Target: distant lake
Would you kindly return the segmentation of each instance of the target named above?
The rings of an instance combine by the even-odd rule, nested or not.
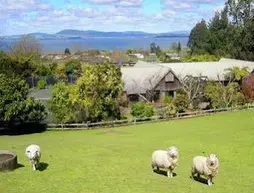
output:
[[[149,49],[152,42],[156,43],[162,49],[169,48],[172,44],[174,42],[180,41],[183,48],[186,46],[188,41],[188,37],[178,37],[156,38],[146,38],[142,37],[126,38],[120,37],[110,38],[97,38],[75,39],[52,39],[38,40],[40,44],[43,53],[63,53],[65,48],[70,48],[71,52],[75,52],[78,50],[94,49],[105,50],[125,50],[129,48],[144,49]],[[7,52],[7,47],[11,45],[17,41],[15,40],[2,40],[1,44],[3,49]]]

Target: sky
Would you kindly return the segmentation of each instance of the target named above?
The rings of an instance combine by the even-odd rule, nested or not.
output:
[[[214,14],[216,10],[220,10],[224,4],[224,0],[0,0],[0,36],[7,35],[17,35],[37,32],[48,33],[56,33],[65,29],[91,30],[106,31],[142,31],[155,33],[177,31],[190,31],[196,23],[202,19],[209,20]]]

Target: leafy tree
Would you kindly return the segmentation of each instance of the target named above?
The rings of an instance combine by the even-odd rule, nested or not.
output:
[[[27,97],[29,90],[28,86],[23,79],[16,76],[9,76],[5,74],[0,74],[0,80],[1,78],[0,85],[0,123],[4,123],[10,126],[13,125],[17,125],[29,122],[38,123],[44,119],[47,114],[44,105],[36,101],[32,98]]]
[[[215,82],[209,82],[205,88],[205,93],[206,97],[210,99],[211,102],[213,107],[216,108],[229,107],[242,103],[243,97],[242,93],[240,93],[240,88],[238,84],[239,83],[232,82],[225,86],[223,84]]]
[[[177,45],[177,49],[176,50],[178,55],[180,55],[182,48],[180,41],[179,41]]]
[[[127,48],[126,54],[129,54],[127,55],[137,53],[137,50],[134,48],[129,48],[128,50]]]
[[[196,25],[191,31],[188,43],[187,42],[187,46],[191,49],[191,55],[194,53],[201,53],[206,52],[207,49],[209,45],[207,41],[208,40],[208,36],[209,32],[205,20],[202,20],[202,21],[196,24]]]
[[[154,109],[151,103],[143,102],[137,102],[133,104],[131,108],[131,115],[137,118],[141,118],[152,117],[154,114]]]
[[[28,35],[20,38],[20,40],[12,46],[9,47],[10,50],[9,55],[12,60],[16,62],[15,66],[18,73],[20,70],[22,77],[36,76],[39,74],[38,69],[38,67],[40,63],[40,46],[36,39],[32,36]]]
[[[219,61],[220,58],[214,55],[206,54],[200,55],[202,54],[198,55],[194,54],[196,55],[188,56],[182,59],[183,62],[206,62]]]
[[[240,68],[241,67],[233,66],[235,67],[225,69],[226,73],[225,74],[225,78],[229,80],[231,82],[235,81],[239,83],[241,82],[242,78],[248,75],[249,73],[249,69],[248,67],[244,67]]]
[[[69,86],[62,82],[53,86],[52,91],[51,98],[49,104],[49,108],[52,113],[54,121],[55,121],[58,123],[62,124],[70,122],[74,122],[76,119],[76,115],[75,110],[72,104],[70,97],[73,90],[73,89],[70,88],[74,86]]]
[[[79,97],[84,108],[88,108],[89,116],[91,120],[99,120],[113,118],[119,118],[120,114],[119,109],[119,102],[123,89],[123,84],[121,78],[121,74],[120,69],[112,64],[104,64],[102,65],[85,65],[83,69],[83,73],[81,77],[77,81],[77,85],[79,92]]]
[[[66,48],[64,52],[64,54],[69,55],[71,54],[70,49],[68,48]]]
[[[177,96],[173,99],[172,104],[176,107],[176,111],[180,113],[186,111],[186,109],[188,109],[190,103],[187,95],[185,92],[180,91],[175,95]]]
[[[244,94],[248,100],[253,101],[254,101],[254,74],[250,74],[250,75],[243,78],[242,83],[242,89]]]
[[[67,79],[66,71],[66,67],[65,64],[59,64],[56,68],[55,73],[56,75],[60,81],[66,81]]]

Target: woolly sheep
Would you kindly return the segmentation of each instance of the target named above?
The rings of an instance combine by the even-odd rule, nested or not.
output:
[[[213,182],[212,183],[212,179],[218,174],[219,165],[219,161],[217,155],[212,153],[207,157],[201,156],[197,156],[193,158],[193,163],[191,171],[191,176],[193,180],[196,173],[199,178],[201,176],[199,175],[204,175],[207,179],[208,177],[208,186],[211,186]]]
[[[30,145],[26,148],[25,153],[27,157],[32,165],[33,170],[39,169],[38,168],[41,156],[41,150],[39,146],[34,144],[33,144],[31,145]]]
[[[167,176],[172,179],[173,175],[172,171],[177,167],[178,163],[179,154],[178,150],[175,146],[171,146],[166,150],[155,150],[152,155],[152,166],[153,172],[156,168],[158,172],[160,168],[163,168],[167,170]]]

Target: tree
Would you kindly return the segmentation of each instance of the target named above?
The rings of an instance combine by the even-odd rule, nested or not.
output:
[[[154,110],[153,106],[149,103],[145,102],[137,102],[133,104],[131,108],[131,114],[133,117],[140,118],[145,118],[152,117],[154,114]]]
[[[66,84],[62,82],[63,83],[59,83],[53,86],[52,91],[51,98],[49,102],[49,108],[52,113],[54,121],[56,121],[56,123],[65,124],[63,123],[73,122],[77,119],[76,118],[75,110],[72,104],[71,99],[71,95],[73,90],[72,88],[73,86],[66,85]]]
[[[71,54],[70,49],[68,48],[66,48],[64,52],[64,54],[69,55]]]
[[[240,88],[237,82],[232,82],[228,84],[225,87],[222,83],[214,82],[209,82],[205,88],[205,94],[208,99],[210,99],[211,102],[213,107],[215,108],[230,107],[235,105],[242,104],[244,100],[244,96],[240,92]]]
[[[179,57],[180,54],[182,49],[180,41],[178,41],[177,48],[176,50]]]
[[[27,36],[22,36],[19,41],[12,46],[9,47],[10,51],[9,54],[10,58],[14,61],[16,61],[16,68],[21,71],[21,75],[25,77],[28,77],[32,75],[34,77],[38,75],[39,74],[38,67],[40,64],[40,45],[34,37],[29,35],[25,35]]]
[[[85,113],[87,118],[87,120],[96,121],[104,120],[109,119],[116,119],[120,118],[120,114],[119,105],[120,100],[123,89],[123,84],[121,78],[121,72],[119,68],[112,64],[107,63],[102,65],[83,65],[83,71],[82,76],[77,80],[76,85],[78,93],[75,100],[78,101],[79,106],[83,109],[85,109]]]
[[[113,62],[121,66],[122,64],[127,63],[129,62],[129,58],[124,52],[116,50],[117,51],[113,51],[111,58]]]
[[[9,76],[5,74],[0,74],[0,80],[1,78],[0,85],[0,123],[3,123],[9,126],[18,125],[30,122],[37,123],[41,121],[46,117],[47,113],[46,113],[44,105],[27,96],[29,92],[28,86],[23,79],[16,76]]]
[[[56,67],[55,72],[55,74],[60,81],[67,81],[66,68],[65,64],[60,64]]]
[[[191,31],[188,43],[187,42],[187,46],[191,49],[191,55],[194,53],[201,53],[206,52],[207,49],[209,45],[207,42],[208,38],[208,34],[209,32],[205,20],[202,20],[202,21],[196,24],[196,25]]]
[[[187,101],[189,102],[188,107],[188,108],[193,109],[195,100],[196,101],[200,101],[203,96],[204,96],[204,92],[205,84],[207,80],[207,78],[200,75],[201,76],[196,77],[189,75],[183,78],[180,78],[180,79],[182,86],[183,90],[186,94],[188,99]]]
[[[235,81],[239,83],[241,82],[242,78],[248,75],[249,73],[249,69],[248,67],[244,67],[240,68],[241,67],[233,66],[235,67],[225,69],[226,73],[225,72],[225,77],[228,81],[232,82],[236,82]]]
[[[243,78],[242,83],[242,90],[247,99],[253,102],[254,100],[254,74],[251,74]]]

